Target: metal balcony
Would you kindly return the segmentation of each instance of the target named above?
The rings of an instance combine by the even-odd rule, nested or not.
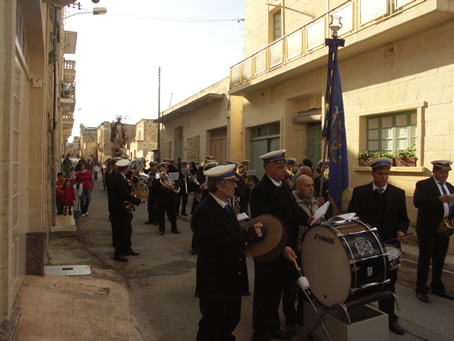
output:
[[[346,47],[340,49],[344,56],[351,56],[418,32],[424,29],[452,19],[454,6],[450,5],[450,0],[349,0],[336,7],[277,40],[231,67],[230,72],[230,94],[243,95],[254,89],[272,85],[280,81],[285,77],[293,77],[323,65],[326,61],[327,50],[324,43],[331,35],[329,27],[331,16],[342,17],[342,27],[339,33],[340,37],[346,39]]]

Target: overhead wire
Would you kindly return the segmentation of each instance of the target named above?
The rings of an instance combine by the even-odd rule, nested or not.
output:
[[[166,22],[191,22],[195,23],[200,22],[198,23],[209,22],[237,22],[239,23],[245,20],[244,18],[237,18],[215,19],[192,18],[174,18],[170,17],[148,16],[141,16],[124,14],[114,13],[110,12],[109,15],[114,16],[135,19],[146,20]]]

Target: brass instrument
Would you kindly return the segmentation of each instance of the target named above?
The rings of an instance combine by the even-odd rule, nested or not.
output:
[[[450,217],[444,217],[440,222],[437,230],[439,237],[445,237],[454,234],[454,225],[451,219],[448,218]]]
[[[132,162],[129,167],[132,171],[131,175],[128,181],[131,187],[130,193],[133,197],[141,199],[144,198],[148,198],[149,194],[148,186],[144,181],[148,176],[142,172],[145,166],[146,161],[145,158],[138,158]],[[124,202],[126,210],[132,215],[135,209],[135,205],[130,202],[125,200]],[[136,179],[136,181],[133,180]]]
[[[252,191],[255,185],[255,184],[252,177],[247,175],[247,172],[244,166],[243,165],[239,165],[236,170],[237,175],[242,179],[245,184],[249,187],[250,191]]]
[[[180,192],[180,188],[176,188],[175,183],[174,181],[169,179],[167,172],[167,171],[163,165],[160,165],[155,175],[155,178],[160,180],[161,185],[177,194]]]

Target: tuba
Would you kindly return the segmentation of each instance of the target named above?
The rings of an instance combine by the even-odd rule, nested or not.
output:
[[[176,188],[175,183],[174,181],[169,179],[166,168],[161,164],[158,169],[158,170],[155,175],[155,178],[160,180],[161,185],[177,194],[180,192],[180,188]]]
[[[130,193],[133,197],[141,199],[144,198],[148,198],[149,194],[148,187],[144,181],[147,176],[143,171],[145,167],[146,162],[145,158],[141,157],[131,162],[129,167],[132,172],[130,177],[128,180],[129,184],[131,184],[131,188]],[[125,207],[131,215],[135,209],[134,204],[128,201],[124,201]]]

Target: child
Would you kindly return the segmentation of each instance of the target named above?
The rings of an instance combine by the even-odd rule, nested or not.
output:
[[[76,179],[76,173],[74,167],[71,167],[70,174],[70,180],[73,181]]]
[[[65,185],[63,189],[64,192],[61,197],[61,201],[63,202],[64,208],[64,215],[72,215],[72,211],[73,201],[76,199],[74,190],[71,184],[71,180],[68,179],[65,181]]]
[[[57,175],[56,186],[56,201],[57,211],[57,215],[62,215],[63,213],[63,203],[60,198],[64,193],[63,189],[65,181],[65,180],[64,176],[62,172],[59,172]]]

